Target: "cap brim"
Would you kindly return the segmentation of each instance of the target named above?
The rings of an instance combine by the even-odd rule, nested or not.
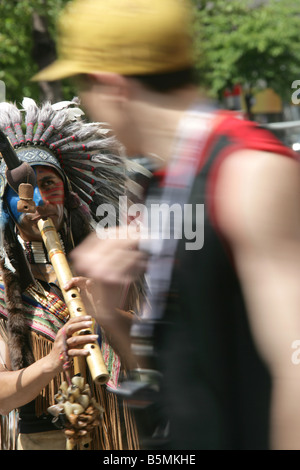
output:
[[[82,68],[80,65],[73,62],[61,60],[57,60],[50,65],[39,72],[32,77],[30,81],[49,81],[49,82],[58,80],[66,78],[82,73]]]

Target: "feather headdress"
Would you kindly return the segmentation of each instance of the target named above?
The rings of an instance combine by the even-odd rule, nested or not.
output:
[[[31,98],[24,98],[21,108],[12,103],[0,103],[0,129],[9,140],[19,160],[30,165],[50,165],[59,171],[65,182],[67,194],[65,206],[72,215],[65,224],[66,238],[78,243],[85,229],[84,224],[90,225],[90,220],[82,215],[81,207],[88,207],[92,220],[97,221],[97,209],[100,204],[107,203],[113,204],[116,210],[119,206],[119,196],[126,194],[126,165],[122,147],[105,124],[86,122],[77,100],[60,102],[53,105],[47,102],[39,106]],[[19,369],[30,364],[33,360],[22,302],[22,293],[33,281],[32,275],[20,244],[15,233],[15,224],[5,209],[5,190],[7,186],[7,164],[3,158],[0,164],[0,235],[2,276],[5,287],[5,301],[8,314],[8,328],[11,359],[13,369]]]
[[[82,202],[88,206],[92,215],[96,218],[96,210],[100,203],[117,201],[120,195],[124,194],[126,175],[126,166],[122,148],[118,142],[104,123],[87,123],[82,117],[84,113],[78,106],[78,100],[60,102],[53,105],[48,102],[38,107],[34,100],[24,97],[21,110],[13,103],[0,103],[0,129],[6,134],[20,159],[31,164],[38,164],[40,159],[41,163],[54,165],[62,170],[68,179],[72,189],[79,197]],[[0,172],[4,177],[5,169],[5,161],[0,167]]]

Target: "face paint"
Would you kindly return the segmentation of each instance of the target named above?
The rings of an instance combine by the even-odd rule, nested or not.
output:
[[[22,218],[25,214],[21,213],[17,211],[17,204],[19,200],[19,197],[17,193],[9,186],[8,186],[5,193],[5,197],[7,204],[14,219],[17,224],[19,224],[20,223]]]
[[[42,217],[50,217],[58,231],[61,226],[64,213],[64,183],[60,176],[55,170],[50,167],[44,166],[37,166],[33,168],[36,172],[37,184],[34,189],[33,199],[36,204],[36,210],[34,214],[25,214],[17,211],[17,204],[19,200],[19,196],[13,189],[8,186],[6,190],[5,197],[11,213],[15,221],[19,228],[19,232],[24,240],[40,240],[40,233],[37,227],[37,220]]]
[[[55,205],[63,206],[64,200],[64,185],[62,180],[58,174],[51,167],[43,166],[38,166],[34,168],[37,178],[37,186],[34,187],[33,199],[37,207],[40,207],[47,203]],[[19,196],[9,185],[6,190],[6,200],[10,209],[10,211],[16,223],[20,224],[25,214],[18,212],[17,208],[17,204],[19,200]],[[58,207],[59,214],[63,211],[63,207]]]
[[[7,187],[6,194],[5,198],[7,202],[10,209],[10,211],[15,221],[19,224],[25,214],[23,213],[18,212],[17,207],[17,205],[19,200],[19,196],[11,187]],[[34,190],[33,199],[36,204],[36,206],[42,206],[44,203],[38,187],[35,187]]]
[[[53,204],[57,204],[62,205],[64,202],[64,185],[62,180],[55,170],[49,167],[45,166],[36,166],[37,184],[43,201]]]

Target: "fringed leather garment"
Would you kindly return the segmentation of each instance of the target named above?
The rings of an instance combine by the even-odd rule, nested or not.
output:
[[[29,340],[34,362],[50,353],[57,332],[68,319],[68,309],[59,296],[55,292],[47,291],[38,280],[35,285],[30,285],[22,295],[23,314],[30,332]],[[105,409],[103,423],[94,432],[90,449],[120,450],[127,449],[133,450],[139,448],[138,439],[135,424],[130,412],[125,403],[120,407],[117,402],[115,395],[106,391],[106,386],[94,385],[88,376],[88,371],[84,370],[96,400]],[[107,385],[113,388],[117,386],[121,365],[119,358],[108,343],[104,332],[101,330],[101,349],[106,366],[110,375],[110,379]],[[37,417],[47,415],[47,408],[54,403],[54,396],[63,380],[65,380],[63,374],[58,374],[40,393],[35,400],[35,412]],[[12,412],[8,417],[2,416],[1,425],[1,450],[14,450],[16,439],[18,413]],[[8,342],[8,313],[6,309],[6,299],[4,285],[1,279],[0,288],[0,336]]]

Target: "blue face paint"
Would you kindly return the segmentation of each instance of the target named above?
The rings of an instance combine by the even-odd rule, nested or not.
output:
[[[19,200],[19,195],[9,186],[7,186],[4,197],[6,201],[10,211],[14,219],[17,224],[20,224],[21,220],[24,215],[23,213],[18,212],[17,208],[17,204]],[[41,206],[45,203],[44,202],[40,193],[38,186],[35,186],[34,189],[33,199],[36,205],[37,206]]]

